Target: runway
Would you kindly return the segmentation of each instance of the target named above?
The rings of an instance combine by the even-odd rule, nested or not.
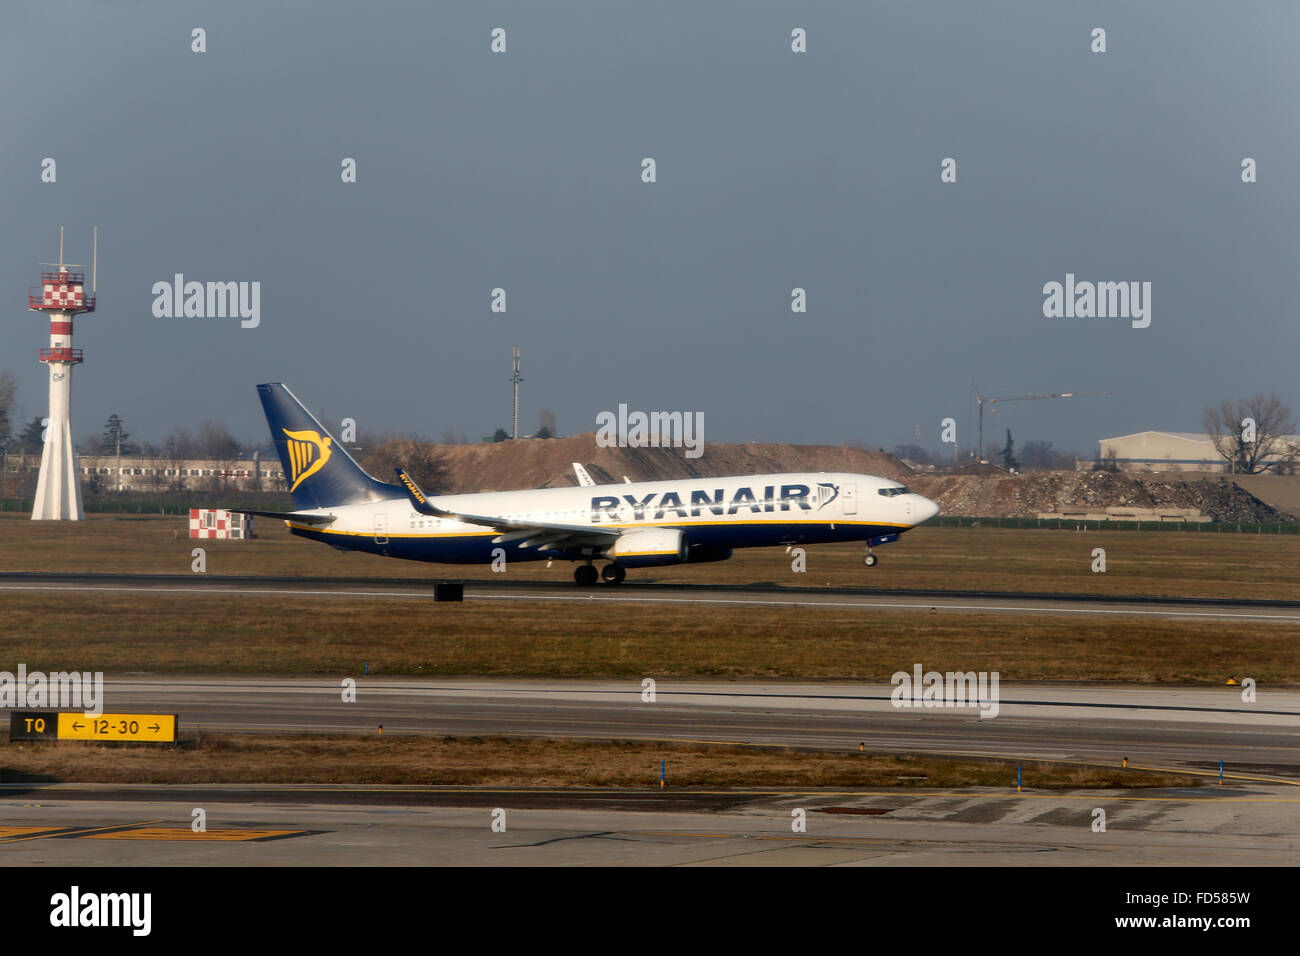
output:
[[[1300,778],[1300,691],[1262,689],[1255,703],[1242,703],[1239,688],[1155,688],[1000,684],[996,716],[980,718],[981,708],[900,708],[892,706],[890,684],[656,681],[654,702],[644,701],[642,681],[518,680],[428,680],[341,675],[337,678],[111,677],[104,682],[104,709],[109,712],[179,713],[182,729],[270,733],[325,732],[435,735],[560,737],[593,740],[667,740],[833,750],[952,754],[1020,760],[1078,761],[1116,766],[1127,756],[1131,765],[1215,773],[1222,759],[1230,778],[1257,782]],[[355,680],[356,701],[344,702],[343,678]]]
[[[387,679],[342,674],[336,678],[188,677],[110,677],[105,684],[105,710],[179,713],[183,730],[379,734],[506,735],[586,739],[706,741],[838,752],[894,751],[1088,763],[1187,771],[1189,788],[1168,790],[1041,791],[1025,788],[915,789],[689,789],[657,788],[550,789],[408,786],[34,783],[0,785],[0,865],[714,865],[1292,865],[1300,855],[1300,691],[1261,689],[1256,704],[1243,703],[1238,688],[1168,688],[1002,684],[996,717],[981,719],[977,710],[903,710],[890,705],[890,684],[657,681],[650,702],[640,681]],[[356,679],[356,702],[343,702],[343,677]],[[206,833],[190,829],[196,808],[205,813]],[[493,831],[494,810],[503,812],[507,830]]]
[[[789,587],[764,584],[732,586],[632,583],[584,588],[565,582],[530,582],[486,579],[464,581],[464,597],[471,601],[592,602],[647,604],[795,606],[841,609],[1020,614],[1046,614],[1094,617],[1130,616],[1211,621],[1245,620],[1280,623],[1300,623],[1300,601],[1232,600],[1228,599],[905,589]],[[442,579],[407,579],[136,574],[23,573],[0,573],[0,591],[44,592],[49,591],[180,594],[279,595],[364,599],[434,599],[433,585]]]
[[[642,681],[391,679],[343,672],[331,677],[109,675],[103,692],[106,712],[178,713],[183,732],[415,734],[693,742],[794,748],[825,752],[889,752],[1091,764],[1186,772],[1195,790],[1026,792],[1006,790],[789,791],[527,790],[501,788],[42,784],[0,787],[0,865],[864,865],[1291,865],[1300,855],[1300,691],[1260,687],[1256,703],[1243,703],[1237,687],[1183,688],[1001,683],[996,718],[968,709],[901,709],[890,706],[891,684],[657,680],[653,702],[644,701]],[[592,587],[490,580],[465,582],[467,601],[600,601],[962,611],[1300,620],[1300,602],[1246,602],[940,591],[634,584]],[[160,594],[309,594],[332,599],[433,600],[432,581],[358,578],[265,578],[204,575],[3,574],[0,591]],[[189,830],[193,809],[207,813],[207,834]],[[507,832],[492,831],[492,810],[508,814]],[[343,679],[356,680],[356,702],[343,702]],[[790,830],[795,810],[806,811],[806,831]],[[1093,830],[1098,808],[1108,817],[1107,831]]]

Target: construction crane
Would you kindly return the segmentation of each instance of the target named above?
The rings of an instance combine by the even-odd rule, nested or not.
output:
[[[979,415],[977,455],[977,460],[980,464],[984,464],[983,451],[983,407],[986,402],[993,406],[999,402],[1005,402],[1046,399],[1059,399],[1075,397],[1097,397],[1110,395],[1112,392],[1070,392],[1043,394],[1034,393],[1016,396],[986,397],[981,394],[976,384],[972,381],[972,388],[976,393]],[[991,408],[991,412],[996,411],[995,407]]]

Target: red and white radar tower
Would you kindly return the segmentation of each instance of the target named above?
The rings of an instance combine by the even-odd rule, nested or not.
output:
[[[94,312],[97,265],[97,226],[95,232],[92,265],[92,294],[84,294],[84,272],[71,272],[63,262],[63,232],[61,226],[58,271],[42,271],[40,289],[29,289],[29,310],[49,314],[50,328],[49,347],[40,349],[40,361],[49,367],[49,413],[46,425],[42,459],[32,516],[33,520],[84,520],[77,454],[72,439],[70,417],[71,369],[84,360],[82,350],[72,348],[73,324],[76,314]]]

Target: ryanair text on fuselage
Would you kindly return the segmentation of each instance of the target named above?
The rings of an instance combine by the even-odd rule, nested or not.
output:
[[[622,521],[621,510],[625,503],[631,508],[634,520],[660,520],[670,515],[694,518],[705,514],[722,515],[735,515],[745,508],[751,513],[770,513],[797,509],[807,511],[813,510],[809,486],[804,484],[786,484],[781,486],[769,485],[762,488],[761,498],[749,487],[740,487],[728,498],[724,489],[709,491],[696,490],[688,493],[688,503],[683,502],[681,492],[670,490],[662,493],[652,492],[641,498],[631,495],[600,495],[591,497],[591,522]]]

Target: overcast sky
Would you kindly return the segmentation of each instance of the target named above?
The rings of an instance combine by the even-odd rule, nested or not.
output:
[[[1274,390],[1299,411],[1296,294],[1300,4],[1282,3],[813,3],[39,2],[25,0],[0,7],[2,213],[0,367],[17,374],[26,418],[46,413],[45,324],[23,298],[68,225],[67,260],[88,262],[91,223],[101,225],[99,310],[76,324],[86,363],[74,372],[73,435],[93,434],[116,411],[135,437],[160,441],[171,429],[216,417],[247,441],[267,438],[254,384],[284,380],[335,429],[339,420],[437,438],[450,427],[475,439],[510,421],[510,347],[523,347],[522,429],[535,429],[540,408],[554,409],[563,435],[591,429],[602,409],[702,411],[706,441],[915,442],[938,449],[940,419],[955,417],[961,443],[973,439],[972,379],[994,395],[1071,390],[1112,391],[1111,397],[1010,405],[985,426],[1091,454],[1098,438],[1153,428],[1197,432],[1207,402]],[[1151,282],[1151,322],[1043,317],[1043,286],[1070,273],[1081,280]],[[155,318],[152,286],[179,273],[187,280],[261,282],[260,325],[244,329],[237,318]],[[957,160],[957,183],[939,181],[943,158]],[[1257,160],[1258,183],[1242,183],[1242,158]],[[793,288],[806,289],[807,314],[791,313]],[[791,52],[793,28],[807,30],[807,53]],[[357,183],[341,182],[343,158],[357,160]],[[658,182],[642,183],[642,158],[654,157]],[[1091,53],[1093,27],[1106,29],[1106,53]],[[506,53],[489,50],[494,27],[506,29]],[[489,311],[495,287],[506,289],[507,312]],[[205,29],[207,52],[191,52],[193,28]],[[44,158],[55,159],[57,182],[40,181]]]

